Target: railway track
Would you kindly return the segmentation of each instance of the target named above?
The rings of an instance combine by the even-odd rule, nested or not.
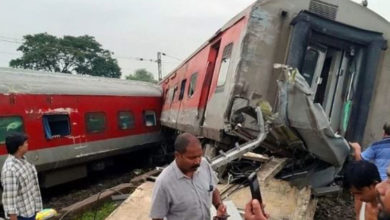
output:
[[[150,158],[149,152],[145,151],[141,151],[134,154],[114,158],[115,162],[110,166],[106,167],[104,170],[91,172],[88,178],[82,179],[65,184],[46,189],[41,189],[43,198],[44,208],[53,208],[59,211],[60,210],[82,200],[83,200],[104,190],[118,185],[122,183],[128,183],[134,177],[154,168],[155,164],[151,163],[149,158]]]

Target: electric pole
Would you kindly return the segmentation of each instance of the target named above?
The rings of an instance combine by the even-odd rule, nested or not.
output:
[[[162,53],[161,52],[157,52],[157,56],[158,72],[158,80],[161,81],[162,79],[162,68],[161,57]]]

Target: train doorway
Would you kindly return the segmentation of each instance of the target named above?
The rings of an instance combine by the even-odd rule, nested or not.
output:
[[[287,60],[288,65],[298,68],[310,86],[314,97],[314,103],[319,103],[328,117],[332,129],[345,137],[349,140],[358,141],[362,140],[368,116],[371,99],[374,91],[375,81],[378,63],[380,59],[382,51],[386,49],[386,41],[383,37],[384,34],[346,25],[325,17],[307,11],[303,11],[294,18],[291,24],[293,27],[290,38],[290,43]]]
[[[350,111],[353,95],[356,88],[356,76],[361,66],[362,50],[358,50],[352,45],[347,48],[338,48],[325,45],[310,45],[307,47],[302,69],[302,74],[310,86],[314,95],[314,103],[320,103],[329,119],[332,129],[340,134],[345,135],[350,115]]]

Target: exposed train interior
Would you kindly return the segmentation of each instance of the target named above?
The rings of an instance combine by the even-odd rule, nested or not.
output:
[[[363,109],[368,106],[373,92],[374,82],[381,51],[384,47],[382,34],[345,25],[308,12],[301,12],[292,22],[293,27],[287,62],[288,65],[297,68],[309,86],[311,104],[306,107],[299,107],[305,105],[305,101],[292,108],[287,107],[288,120],[292,129],[303,142],[307,150],[321,160],[309,166],[306,161],[303,170],[297,169],[296,163],[292,161],[294,169],[288,169],[280,175],[290,176],[286,178],[298,183],[309,183],[314,187],[323,186],[330,183],[330,179],[322,178],[326,176],[336,176],[341,168],[340,158],[336,162],[335,155],[348,154],[348,144],[340,136],[344,137],[350,141],[361,140],[365,124],[358,124],[367,120],[368,109]],[[290,103],[304,100],[293,94],[288,94]],[[305,123],[308,121],[306,127],[296,123]],[[306,112],[297,113],[296,108]],[[306,119],[299,121],[299,117]],[[318,103],[323,109],[319,109]],[[324,157],[325,153],[329,155]]]
[[[302,69],[302,74],[311,88],[314,95],[314,103],[320,103],[329,119],[332,129],[340,135],[345,135],[350,115],[350,110],[355,89],[358,75],[361,65],[363,53],[362,49],[352,44],[343,43],[339,43],[340,48],[336,45],[314,44],[312,43],[307,47]]]
[[[344,136],[351,141],[362,141],[369,110],[369,106],[372,96],[378,65],[382,55],[382,51],[386,49],[386,41],[381,33],[363,29],[347,25],[337,22],[332,19],[317,15],[307,11],[303,11],[293,19],[291,25],[293,26],[288,54],[287,65],[298,68],[310,86],[315,96],[313,102],[321,104],[330,121],[332,130]]]

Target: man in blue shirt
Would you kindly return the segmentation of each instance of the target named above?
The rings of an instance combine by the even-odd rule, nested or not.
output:
[[[387,177],[386,171],[388,166],[390,165],[390,125],[389,123],[385,123],[383,127],[384,132],[382,140],[375,142],[365,150],[361,153],[361,147],[359,143],[350,143],[350,144],[354,151],[355,155],[355,160],[366,160],[371,162],[375,164],[377,167],[381,177],[382,181],[386,179]]]

